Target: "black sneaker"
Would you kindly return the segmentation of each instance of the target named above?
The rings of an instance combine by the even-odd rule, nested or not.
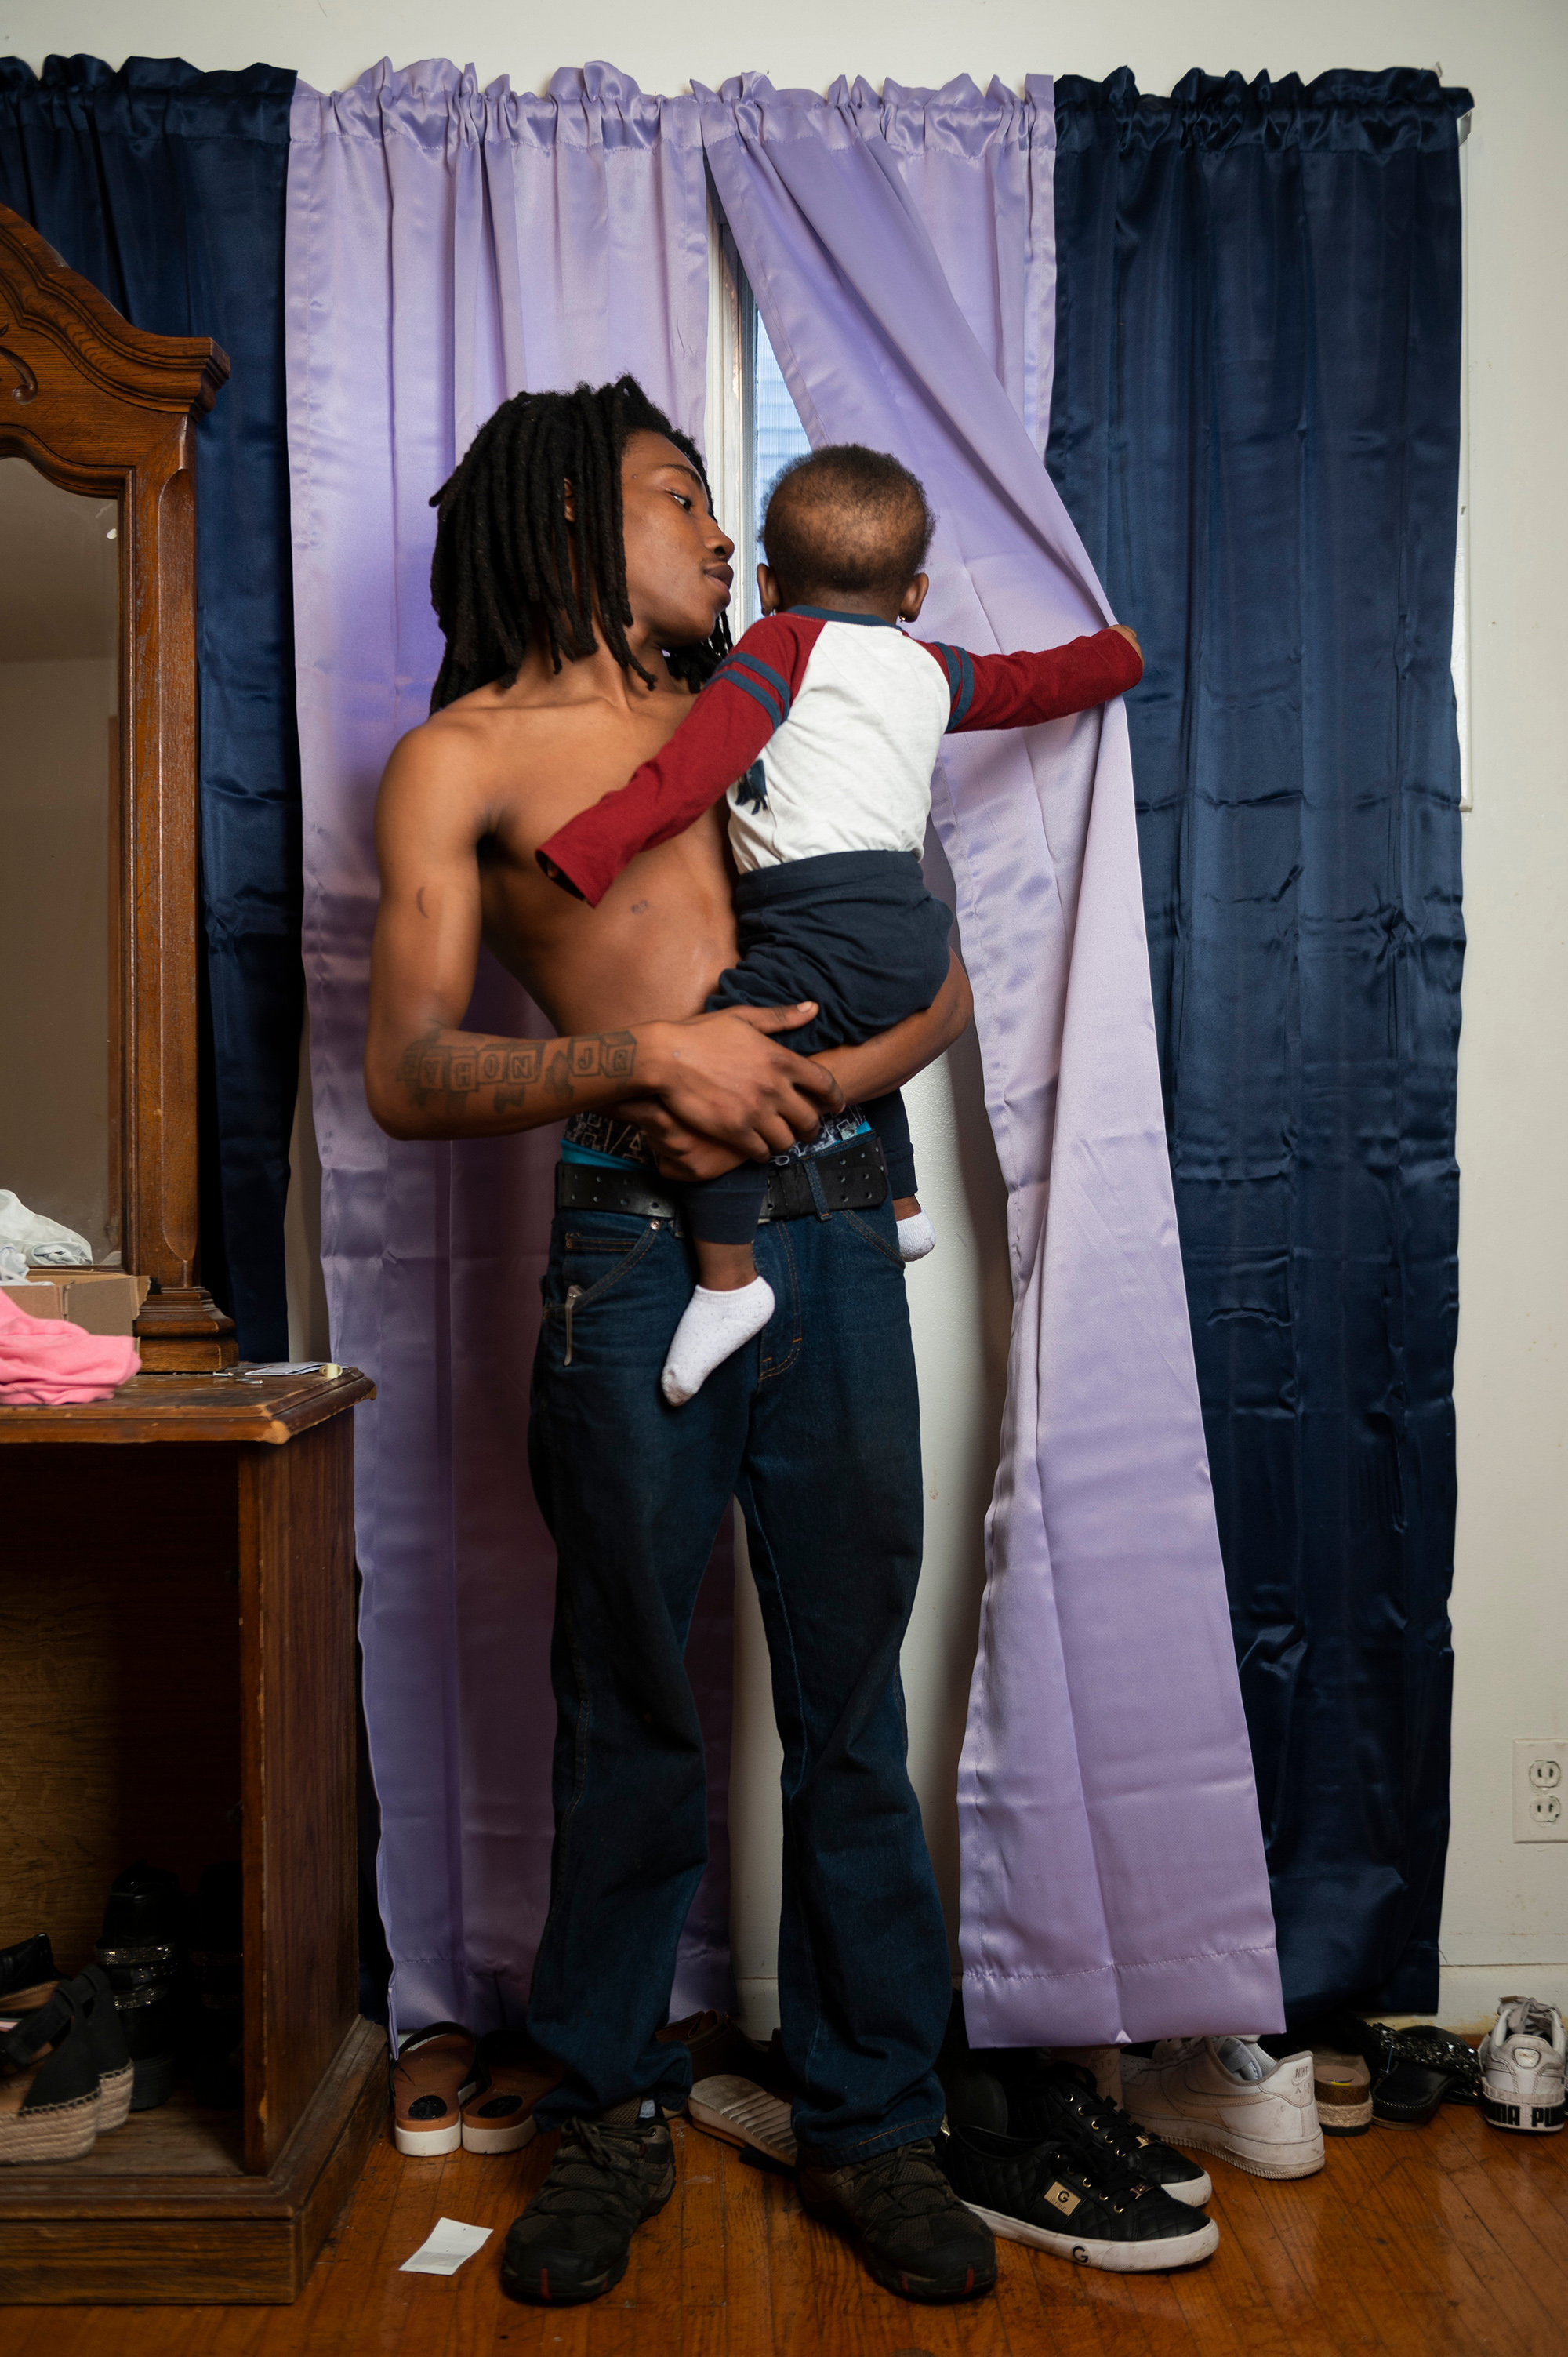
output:
[[[1092,2073],[1083,2067],[1030,2054],[1027,2064],[1015,2073],[1002,2073],[1008,2097],[1008,2134],[1032,2141],[1059,2141],[1076,2153],[1090,2176],[1125,2167],[1179,2203],[1200,2209],[1212,2194],[1211,2179],[1200,2166],[1144,2129],[1122,2106],[1096,2093]]]
[[[570,2119],[562,2131],[560,2145],[542,2188],[508,2232],[502,2264],[502,2287],[510,2298],[529,2304],[573,2304],[596,2298],[620,2280],[628,2265],[631,2238],[637,2228],[663,2208],[675,2186],[671,2135],[660,2106],[650,2099],[619,2106],[598,2119]]]
[[[942,2303],[988,2292],[995,2283],[996,2261],[993,2234],[953,2192],[936,2161],[932,2141],[923,2138],[862,2161],[834,2168],[802,2160],[797,2172],[801,2201],[809,2215],[849,2225],[873,2277],[884,2287],[911,2300]]]
[[[1005,2136],[986,2130],[947,2126],[938,2142],[937,2156],[952,2190],[997,2233],[1080,2265],[1115,2272],[1147,2272],[1183,2266],[1208,2257],[1219,2244],[1219,2228],[1203,2212],[1176,2201],[1125,2164],[1095,2164],[1090,2176],[1077,2150],[1061,2143]]]

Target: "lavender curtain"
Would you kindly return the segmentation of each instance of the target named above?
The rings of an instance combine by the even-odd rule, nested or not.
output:
[[[988,1574],[960,1785],[965,2007],[975,2044],[1085,2043],[1283,2024],[1257,1803],[1230,1631],[1173,1205],[1151,1005],[1125,716],[1120,705],[1017,737],[954,740],[935,802],[975,994],[991,1120],[1006,1186],[1015,1307],[1001,1462],[988,1526]],[[940,517],[924,628],[980,650],[1056,642],[1111,619],[1102,591],[1043,465],[1054,296],[1048,188],[1054,137],[1049,82],[1031,81],[1025,101],[960,80],[935,93],[837,84],[825,102],[749,77],[699,94],[709,167],[780,364],[813,442],[856,439],[896,450],[923,477]]]
[[[523,1437],[557,1134],[444,1146],[390,1142],[369,1119],[360,1076],[370,939],[378,898],[371,820],[379,774],[397,737],[424,718],[440,647],[427,587],[435,517],[426,503],[485,417],[510,393],[635,372],[678,425],[701,436],[706,344],[706,194],[695,103],[650,98],[605,66],[558,74],[542,100],[432,61],[396,73],[383,64],[335,97],[300,86],[294,100],[287,237],[287,365],[305,855],[304,951],[310,1006],[315,1111],[323,1168],[323,1254],[335,1354],[377,1379],[378,1401],[360,1413],[356,1457],[366,1717],[382,1824],[379,1888],[401,2028],[447,2016],[483,2027],[520,2014],[548,1893],[552,1705],[547,1669],[554,1562],[527,1479]],[[688,1656],[704,1708],[715,1816],[714,1863],[688,1924],[677,2006],[723,2002],[728,1995],[725,1795],[730,1636],[727,1530],[708,1579]],[[468,1022],[517,1035],[547,1028],[519,987],[485,956]]]

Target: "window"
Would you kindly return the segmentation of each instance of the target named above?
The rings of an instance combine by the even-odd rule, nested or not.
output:
[[[719,521],[736,539],[736,592],[730,613],[731,630],[736,638],[757,614],[755,581],[759,524],[769,488],[783,464],[810,447],[726,229],[710,210],[709,237],[710,277],[708,373],[704,450]]]

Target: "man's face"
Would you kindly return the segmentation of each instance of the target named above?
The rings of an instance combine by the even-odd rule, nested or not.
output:
[[[649,431],[629,436],[622,459],[622,491],[627,585],[635,624],[645,628],[657,644],[668,647],[688,646],[706,639],[731,598],[733,543],[712,518],[700,476],[669,439]]]

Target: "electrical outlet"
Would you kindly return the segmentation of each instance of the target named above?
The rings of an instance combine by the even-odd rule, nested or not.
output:
[[[1568,1841],[1568,1738],[1516,1739],[1514,1743],[1513,1810],[1515,1842]]]

